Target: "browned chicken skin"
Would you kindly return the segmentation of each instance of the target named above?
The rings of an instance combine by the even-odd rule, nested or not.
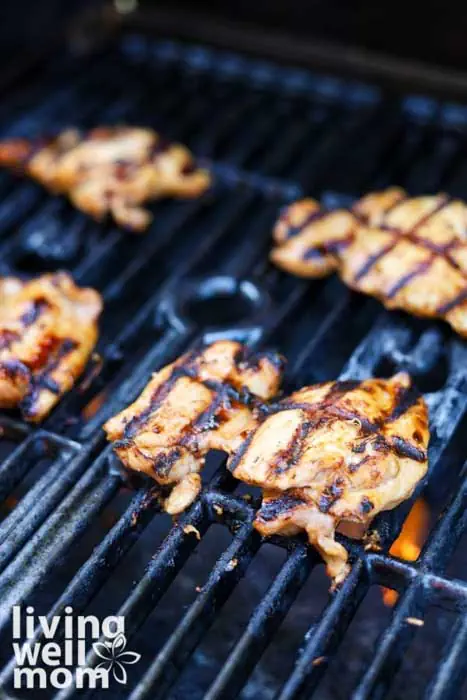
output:
[[[5,408],[19,407],[25,419],[34,422],[40,421],[47,415],[63,394],[70,390],[77,378],[82,372],[96,343],[98,334],[97,321],[102,308],[100,295],[92,289],[80,289],[66,273],[47,274],[27,283],[15,278],[0,278],[0,407]]]
[[[100,127],[83,134],[73,129],[65,131],[55,138],[36,142],[19,139],[0,142],[0,165],[20,168],[53,192],[66,194],[77,208],[99,220],[110,212],[116,222],[124,227],[137,231],[145,230],[151,222],[151,214],[141,206],[146,201],[166,196],[183,197],[196,197],[203,193],[210,185],[210,177],[207,171],[195,168],[192,154],[183,145],[167,143],[152,129],[120,126],[116,127]]]
[[[428,417],[426,404],[414,389],[407,374],[401,373],[388,380],[370,379],[360,382],[330,382],[301,389],[279,403],[229,460],[229,466],[236,478],[264,489],[263,504],[255,519],[255,527],[264,535],[278,534],[291,535],[305,529],[311,543],[320,551],[335,584],[341,583],[349,571],[347,550],[333,538],[336,528],[351,523],[358,523],[366,527],[379,512],[393,508],[411,495],[415,487],[427,471]]]
[[[393,188],[384,192],[367,195],[348,212],[322,213],[316,221],[312,221],[299,231],[292,229],[291,237],[271,252],[271,258],[277,265],[295,274],[308,277],[320,277],[336,269],[349,287],[376,297],[388,308],[400,308],[421,317],[445,319],[462,337],[467,337],[467,205],[458,200],[451,200],[444,195],[409,198],[401,189]],[[337,216],[347,216],[347,230],[344,220],[338,238],[333,220]],[[318,269],[309,263],[313,260],[323,258],[323,249],[329,261]],[[305,205],[306,200],[291,206]]]
[[[109,440],[113,442],[115,451],[126,467],[146,473],[162,485],[177,484],[165,504],[167,511],[174,515],[188,506],[197,495],[201,484],[198,473],[202,469],[206,453],[212,449],[219,449],[231,454],[257,424],[264,402],[276,394],[281,379],[282,359],[273,353],[253,353],[240,343],[232,341],[218,341],[207,347],[190,352],[155,374],[138,399],[122,412],[108,421],[104,427]]]

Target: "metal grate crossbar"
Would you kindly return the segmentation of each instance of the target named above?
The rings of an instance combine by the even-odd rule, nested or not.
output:
[[[443,512],[416,562],[406,562],[387,554],[415,498],[377,520],[383,550],[367,552],[361,543],[349,542],[354,568],[344,584],[310,622],[285,681],[265,697],[289,700],[317,693],[357,612],[374,584],[396,589],[400,597],[349,695],[358,700],[385,697],[418,629],[406,619],[421,619],[432,606],[455,611],[456,618],[439,661],[425,681],[425,698],[458,698],[467,668],[467,582],[445,573],[466,527],[467,484],[462,459],[465,449],[467,346],[445,327],[382,310],[377,303],[349,292],[336,278],[308,284],[282,275],[267,264],[271,226],[281,206],[306,193],[323,198],[330,206],[346,203],[366,190],[398,183],[414,194],[442,190],[461,197],[467,190],[467,108],[424,97],[382,94],[375,88],[205,48],[128,36],[95,57],[58,59],[19,101],[4,100],[0,109],[0,136],[43,134],[66,126],[125,122],[151,125],[169,137],[186,143],[215,174],[215,188],[197,202],[156,202],[152,227],[145,237],[129,236],[110,224],[96,225],[60,199],[51,198],[38,185],[0,173],[0,273],[25,275],[66,267],[80,283],[97,287],[106,301],[98,346],[103,366],[83,379],[40,428],[31,428],[12,416],[1,417],[3,437],[0,490],[4,505],[0,525],[0,686],[12,696],[11,606],[34,603],[39,613],[52,617],[71,605],[76,613],[88,611],[104,589],[118,583],[120,568],[156,522],[162,522],[160,542],[146,543],[144,566],[109,613],[125,615],[127,638],[133,640],[216,524],[230,533],[227,548],[207,562],[207,575],[188,606],[182,609],[170,634],[159,640],[125,696],[132,699],[189,697],[176,691],[184,670],[266,545],[251,527],[258,496],[248,500],[220,462],[193,507],[172,526],[159,511],[155,489],[143,482],[128,484],[103,437],[101,424],[138,395],[151,373],[197,342],[221,336],[236,337],[255,345],[276,347],[288,357],[287,388],[339,377],[387,376],[400,368],[411,372],[428,399],[431,417],[430,472],[421,494]],[[302,541],[273,538],[270,545],[284,551],[284,559],[206,687],[191,695],[216,700],[240,696],[265,650],[280,634],[285,618],[321,561]],[[199,315],[206,298],[227,297],[234,318],[224,319],[225,302]],[[185,529],[188,524],[200,531],[201,543]],[[57,698],[73,697],[74,687],[58,692]]]

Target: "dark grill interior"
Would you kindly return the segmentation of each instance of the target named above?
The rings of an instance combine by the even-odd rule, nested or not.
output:
[[[67,606],[101,615],[124,613],[129,647],[143,654],[140,664],[130,668],[131,698],[291,698],[316,696],[320,698],[463,698],[462,683],[467,666],[467,569],[459,545],[465,529],[466,482],[464,473],[467,346],[444,326],[385,311],[374,301],[351,293],[335,278],[310,284],[283,275],[266,263],[271,227],[281,206],[307,192],[332,205],[348,202],[368,189],[398,183],[414,194],[442,190],[464,198],[467,190],[467,108],[418,96],[382,95],[374,88],[199,47],[127,37],[98,56],[82,59],[58,57],[28,91],[0,105],[1,135],[34,135],[68,126],[126,122],[153,126],[169,137],[187,143],[216,176],[215,188],[197,202],[156,202],[154,223],[146,236],[131,236],[110,225],[98,225],[30,182],[0,173],[0,257],[2,274],[26,275],[62,267],[70,270],[80,284],[95,286],[106,300],[98,349],[101,359],[39,429],[24,425],[14,416],[2,417],[0,488],[3,501],[0,529],[0,683],[7,690],[12,682],[10,608],[16,603],[33,603],[40,614],[56,614]],[[319,557],[300,540],[262,542],[251,526],[257,494],[250,498],[224,469],[221,456],[214,454],[203,474],[205,488],[200,498],[173,528],[146,482],[123,476],[100,429],[103,422],[138,396],[149,375],[195,342],[224,335],[279,349],[289,359],[286,389],[339,377],[388,376],[398,369],[408,369],[427,396],[431,412],[430,477],[421,494],[430,505],[433,526],[420,558],[412,564],[387,554],[415,498],[377,520],[383,551],[365,551],[362,543],[352,543],[353,570],[341,589],[330,597]],[[382,606],[378,584],[401,593],[393,611]],[[431,646],[423,640],[435,610],[433,664],[421,663]],[[182,530],[188,523],[200,530],[202,541]],[[424,628],[407,622],[407,617],[425,620]]]

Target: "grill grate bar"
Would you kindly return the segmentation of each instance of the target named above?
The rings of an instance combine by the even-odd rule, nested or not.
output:
[[[107,85],[109,72],[112,62],[111,54],[92,60],[92,71],[88,72],[81,67],[77,76],[67,75],[67,70],[64,65],[63,74],[59,76],[58,88],[51,91],[45,87],[38,99],[33,93],[29,95],[28,104],[21,107],[16,115],[11,108],[6,108],[6,113],[2,118],[5,127],[1,129],[1,138],[38,136],[38,125],[46,124],[48,130],[53,131],[57,123],[59,123],[62,110],[87,108],[89,101],[86,94],[89,89],[89,85]]]
[[[200,243],[189,259],[183,260],[173,273],[167,276],[164,285],[155,292],[143,305],[140,311],[131,322],[118,335],[112,344],[117,347],[123,345],[130,336],[134,335],[150,313],[155,311],[159,302],[173,290],[182,279],[195,273],[196,266],[208,256],[215,245],[232,225],[235,220],[248,205],[252,198],[252,194],[247,192],[243,194],[229,204],[228,209],[222,210],[226,220],[219,218],[209,232]]]
[[[9,196],[4,199],[0,207],[0,233],[4,236],[10,229],[19,220],[20,216],[29,215],[31,211],[38,203],[41,193],[37,185],[30,183],[24,183],[19,189]],[[2,256],[2,264],[7,269],[4,262],[9,261],[9,252],[14,248],[15,244],[11,239],[7,239],[1,244],[0,249]]]
[[[276,631],[290,608],[295,598],[309,573],[311,565],[306,547],[298,545],[291,553],[282,567],[268,591],[252,615],[244,633],[232,651],[227,662],[205,695],[206,700],[228,700],[237,696],[269,641],[269,636]]]
[[[362,561],[356,561],[342,587],[335,595],[325,610],[319,622],[314,625],[296,663],[294,670],[277,696],[278,700],[290,700],[302,697],[309,697],[309,693],[315,688],[326,668],[328,656],[332,654],[343,635],[365,594],[368,589],[368,580]]]
[[[255,93],[246,95],[242,95],[241,90],[236,86],[232,88],[232,93],[226,106],[222,111],[214,124],[207,120],[205,124],[200,126],[199,130],[193,137],[192,141],[194,150],[203,158],[216,162],[216,155],[219,145],[229,141],[235,134],[237,129],[241,127],[243,123],[251,117],[260,106],[262,97],[259,93]]]
[[[29,540],[12,563],[0,574],[0,590],[5,603],[0,614],[0,631],[3,633],[9,620],[9,612],[12,605],[21,604],[27,596],[31,594],[39,583],[43,584],[53,571],[53,564],[83,532],[92,518],[116,493],[120,484],[120,477],[105,474],[107,453],[104,452],[98,459],[93,469],[84,474],[65,499],[49,518]],[[26,570],[28,575],[23,575]]]
[[[0,497],[2,502],[20,481],[28,468],[28,463],[25,458],[35,441],[35,437],[30,435],[26,439],[23,443],[19,444],[14,450],[3,462],[0,467]],[[2,527],[0,524],[0,534]]]
[[[348,290],[342,289],[342,299],[334,306],[331,312],[327,314],[318,330],[311,338],[296,358],[290,370],[291,376],[300,376],[305,365],[309,363],[310,359],[315,352],[318,345],[326,335],[333,332],[335,328],[339,326],[342,320],[343,315],[348,313],[351,296]]]
[[[65,478],[62,476],[72,455],[68,452],[62,452],[59,456],[29,490],[8,517],[0,525],[0,572],[4,568],[44,521],[53,508],[57,506],[63,496],[66,492],[66,488],[73,482],[70,478],[71,474],[67,470]],[[41,495],[47,492],[47,507],[41,504]]]
[[[185,523],[189,523],[198,530],[201,536],[206,532],[209,524],[205,515],[202,502],[198,500],[190,510],[169,533],[156,554],[151,558],[144,575],[133,590],[117,614],[125,617],[127,623],[125,631],[129,640],[146,619],[151,609],[161,597],[175,577],[178,571],[196,546],[197,540],[192,534],[186,534],[183,530]],[[74,689],[72,687],[63,690],[55,696],[57,700],[63,700],[73,695]],[[86,656],[86,665],[93,667],[99,659],[93,651]]]
[[[375,644],[375,654],[353,694],[354,700],[363,700],[383,697],[396,674],[405,653],[412,639],[416,629],[413,625],[407,623],[406,619],[411,617],[422,618],[426,602],[424,599],[420,583],[415,582],[401,595],[396,605],[390,625],[381,635]]]
[[[352,192],[359,193],[369,187],[374,188],[374,172],[375,166],[383,165],[394,147],[394,143],[398,144],[398,131],[400,124],[400,112],[398,103],[390,105],[383,102],[379,108],[369,114],[368,121],[362,124],[360,121],[348,126],[348,134],[345,138],[341,152],[337,152],[335,157],[339,159],[339,172],[335,174],[333,161],[326,161],[326,166],[320,172],[319,180],[320,186],[326,189],[332,187],[342,192]],[[360,140],[364,140],[365,146],[365,158],[356,158],[356,147]]]
[[[244,573],[260,545],[260,539],[249,524],[245,523],[236,534],[235,538],[219,559],[197,597],[173,633],[130,696],[131,700],[146,698],[164,698],[176,679],[190,655],[214,620],[216,614],[221,608]],[[230,565],[232,561],[236,562],[235,568]]]
[[[172,216],[164,217],[164,229],[158,232],[159,235],[145,248],[145,257],[138,256],[125,267],[121,274],[114,278],[108,286],[103,291],[103,297],[106,302],[120,296],[127,285],[135,281],[148,265],[153,265],[155,255],[161,253],[165,247],[169,244],[182,227],[189,225],[191,219],[198,215],[200,205],[196,200],[182,210],[174,210]],[[94,265],[98,268],[101,263],[92,259]]]
[[[294,160],[299,158],[304,142],[311,143],[319,143],[319,139],[324,136],[331,120],[338,117],[339,104],[333,104],[325,107],[320,105],[311,111],[305,110],[304,118],[295,120],[286,130],[283,126],[279,132],[280,136],[266,154],[262,161],[262,171],[273,173],[277,176],[283,173]]]
[[[456,495],[452,500],[448,507],[444,516],[437,524],[421,553],[421,559],[425,567],[436,573],[444,571],[449,560],[456,548],[462,535],[467,530],[467,511],[466,507],[467,491],[467,480],[464,479]],[[465,464],[463,471],[465,474]]]
[[[114,568],[129,549],[147,525],[157,513],[146,489],[140,491],[135,495],[124,513],[116,524],[94,551],[92,555],[81,568],[48,614],[48,622],[54,615],[63,615],[65,607],[72,606],[76,613],[84,610],[86,606],[105,582],[111,575]],[[14,657],[4,668],[0,674],[0,684],[7,684],[11,678],[16,665]],[[41,641],[43,633],[41,628],[35,628],[33,642]]]
[[[367,112],[363,118],[361,113],[343,112],[339,119],[334,123],[329,123],[327,129],[320,137],[318,143],[307,146],[303,149],[301,158],[292,169],[292,178],[301,183],[305,192],[319,192],[327,170],[331,171],[338,168],[345,150],[361,137],[361,133],[371,129],[371,124],[378,110],[373,108]]]
[[[251,119],[247,136],[243,132],[239,135],[237,143],[233,142],[226,155],[226,160],[235,167],[247,170],[249,162],[258,147],[258,143],[262,144],[267,142],[268,140],[273,141],[273,137],[278,133],[277,114],[275,111],[267,108],[267,104],[264,105],[265,115],[259,109],[253,121]]]
[[[433,680],[428,687],[424,696],[425,700],[450,700],[458,697],[460,688],[467,671],[467,656],[465,652],[467,645],[467,617],[464,615],[455,625],[445,647],[445,653]]]
[[[39,478],[32,488],[35,496],[26,495],[7,519],[0,525],[0,532],[3,539],[0,558],[1,562],[3,556],[10,558],[10,543],[7,539],[7,535],[15,530],[18,525],[25,529],[29,521],[43,522],[53,509],[58,504],[65,493],[75,484],[77,479],[83,472],[86,462],[93,450],[91,445],[87,451],[79,453],[70,461],[73,451],[59,456],[61,469],[55,464]],[[59,474],[59,478],[53,479],[50,473],[51,469]],[[68,461],[65,471],[63,465]],[[18,537],[22,536],[18,532]]]

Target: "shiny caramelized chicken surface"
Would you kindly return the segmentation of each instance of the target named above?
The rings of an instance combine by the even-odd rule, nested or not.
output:
[[[16,278],[0,278],[0,408],[18,407],[26,421],[38,422],[47,416],[63,394],[69,391],[83,370],[97,341],[98,334],[97,321],[102,309],[101,298],[95,290],[78,288],[67,273],[46,274],[26,283]]]
[[[274,228],[273,238],[276,245],[270,255],[271,260],[278,266],[293,274],[302,277],[320,278],[328,275],[337,269],[338,262],[337,253],[340,248],[347,245],[354,222],[354,218],[351,213],[344,210],[326,211],[314,199],[305,199],[286,206],[283,210]]]
[[[74,129],[66,130],[53,139],[33,141],[16,139],[0,142],[0,164],[20,168],[53,192],[66,194],[77,208],[99,220],[110,213],[118,224],[135,231],[141,231],[147,228],[151,220],[151,214],[141,205],[150,200],[166,196],[183,197],[197,197],[207,189],[210,183],[210,177],[207,171],[196,168],[191,152],[182,145],[165,142],[153,129],[118,126],[96,128],[86,133]]]
[[[347,550],[334,538],[336,528],[344,529],[354,522],[365,528],[379,512],[393,508],[409,497],[427,470],[427,448],[429,437],[427,406],[423,399],[412,386],[410,377],[403,372],[387,380],[369,379],[361,382],[355,381],[331,382],[303,388],[279,403],[229,460],[229,466],[236,478],[264,489],[262,506],[257,514],[254,525],[264,535],[278,534],[289,535],[305,530],[311,543],[318,549],[327,565],[327,569],[335,584],[341,583],[349,571]]]
[[[199,472],[203,466],[206,453],[212,449],[223,450],[230,454],[239,447],[249,432],[257,425],[266,401],[276,394],[280,383],[283,363],[281,357],[272,353],[252,352],[240,343],[231,341],[217,341],[211,345],[188,353],[155,374],[138,399],[122,412],[108,421],[104,427],[109,440],[113,442],[115,451],[127,468],[146,473],[162,485],[175,485],[165,504],[166,511],[172,514],[180,513],[194,500],[201,486]]]
[[[445,319],[462,337],[467,337],[467,205],[443,195],[410,198],[401,190],[394,188],[384,192],[367,195],[354,206],[347,214],[352,220],[344,232],[345,224],[337,237],[332,217],[343,216],[343,212],[324,214],[297,230],[293,227],[288,239],[271,253],[272,260],[279,266],[293,273],[308,277],[320,277],[336,268],[345,283],[353,289],[376,297],[388,308],[399,308],[421,317]],[[324,252],[332,261],[318,267],[308,261],[321,259]],[[327,230],[322,229],[329,220]],[[291,206],[305,205],[301,202]]]
[[[324,209],[314,199],[304,199],[286,206],[283,210],[273,230],[273,239],[276,245],[271,252],[271,260],[279,267],[298,276],[316,278],[324,277],[339,269],[340,256],[350,244],[357,225],[357,220],[365,216],[365,220],[374,224],[380,221],[382,215],[402,197],[402,191],[397,188],[392,188],[383,192],[369,195],[358,203],[353,211],[343,209],[331,211]]]

